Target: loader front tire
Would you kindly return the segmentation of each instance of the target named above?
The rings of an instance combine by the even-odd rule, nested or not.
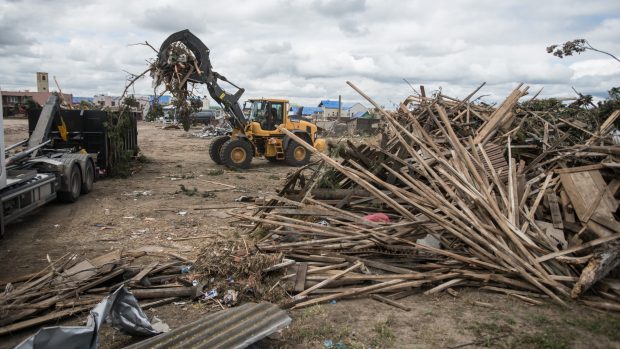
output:
[[[253,149],[251,144],[247,141],[240,139],[230,139],[223,144],[220,151],[220,158],[223,164],[230,168],[246,169],[250,167],[253,155]]]
[[[220,156],[221,149],[223,144],[227,142],[230,138],[229,136],[219,136],[215,138],[214,138],[209,147],[209,153],[210,157],[215,163],[219,165],[223,164],[222,160]]]
[[[298,143],[291,140],[286,150],[285,161],[290,166],[299,167],[305,165],[309,162],[311,154],[307,149]]]

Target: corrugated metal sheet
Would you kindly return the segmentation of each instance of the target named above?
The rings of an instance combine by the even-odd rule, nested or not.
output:
[[[314,107],[303,107],[302,114],[302,115],[306,116],[307,115],[313,115],[313,114],[322,112],[323,109],[322,108]],[[296,107],[290,107],[289,115],[294,115],[298,113],[299,107],[294,106]]]
[[[287,313],[276,305],[269,303],[247,303],[241,306],[218,312],[207,316],[199,320],[166,333],[126,347],[126,349],[157,348],[245,348],[272,333],[290,324],[291,320]]]

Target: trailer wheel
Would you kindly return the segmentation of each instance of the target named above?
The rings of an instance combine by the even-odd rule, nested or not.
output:
[[[209,147],[209,154],[211,158],[216,164],[220,165],[223,163],[221,158],[220,155],[221,149],[223,144],[229,140],[231,138],[228,136],[219,136],[215,138],[214,138]]]
[[[253,156],[253,152],[252,145],[247,141],[240,139],[230,139],[222,145],[220,153],[220,157],[224,165],[230,168],[235,168],[244,169],[249,168]]]
[[[95,175],[95,170],[92,161],[88,160],[86,163],[85,169],[84,174],[85,172],[85,177],[83,180],[81,188],[81,192],[82,194],[86,194],[92,191]]]
[[[72,203],[78,200],[81,191],[82,183],[81,175],[80,170],[77,164],[74,164],[72,167],[69,179],[69,191],[65,192],[58,192],[58,196],[61,201],[67,203]]]

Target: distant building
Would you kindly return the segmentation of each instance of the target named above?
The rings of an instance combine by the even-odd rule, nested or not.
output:
[[[93,100],[93,104],[94,103],[100,107],[104,108],[108,108],[117,107],[120,105],[120,97],[110,96],[102,94],[98,95],[95,95]]]
[[[168,95],[160,95],[162,96],[158,96],[158,100],[159,104],[164,105],[170,104],[172,100],[172,97]],[[147,97],[149,97],[149,100],[152,104],[155,100],[155,96],[153,95],[151,95]]]
[[[322,115],[323,119],[333,119],[338,117],[338,108],[339,102],[336,100],[322,100],[317,107],[322,108],[323,112]],[[368,109],[360,103],[342,103],[340,107],[340,118],[350,118],[356,113],[362,111],[367,111]]]
[[[52,94],[53,93],[47,92],[12,91],[0,91],[2,98],[3,112],[5,116],[9,116],[17,114],[24,114],[26,104],[29,99],[37,103],[38,105],[43,106]],[[63,101],[71,103],[74,97],[70,94],[62,94]]]
[[[72,100],[72,104],[79,104],[82,102],[94,103],[94,97],[73,97]]]
[[[373,117],[366,109],[365,111],[361,111],[354,113],[351,117],[352,119],[367,118],[373,118]]]
[[[36,73],[37,79],[37,92],[49,92],[49,84],[48,73],[44,72],[38,72]]]

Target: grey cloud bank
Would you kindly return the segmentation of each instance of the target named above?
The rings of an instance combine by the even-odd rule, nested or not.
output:
[[[431,90],[440,88],[448,94],[462,97],[482,82],[488,81],[484,91],[490,100],[502,99],[516,83],[523,82],[533,85],[532,91],[544,86],[543,96],[567,96],[572,94],[571,86],[585,93],[603,95],[608,88],[620,85],[620,64],[593,52],[561,60],[547,54],[544,47],[583,36],[596,47],[620,54],[620,1],[460,1],[456,2],[343,0],[335,1],[187,1],[182,4],[166,1],[0,1],[0,86],[4,89],[34,89],[35,71],[46,71],[57,77],[64,90],[83,97],[101,93],[120,94],[124,88],[125,70],[136,73],[143,71],[154,54],[147,46],[127,46],[147,40],[156,47],[172,32],[188,28],[201,38],[211,50],[212,62],[216,70],[246,89],[246,97],[286,97],[297,103],[313,103],[342,94],[345,100],[360,100],[344,81],[351,80],[385,105],[405,98],[411,91],[402,79],[406,79],[415,85],[424,84]],[[151,80],[144,79],[134,86],[135,93],[152,94]]]

